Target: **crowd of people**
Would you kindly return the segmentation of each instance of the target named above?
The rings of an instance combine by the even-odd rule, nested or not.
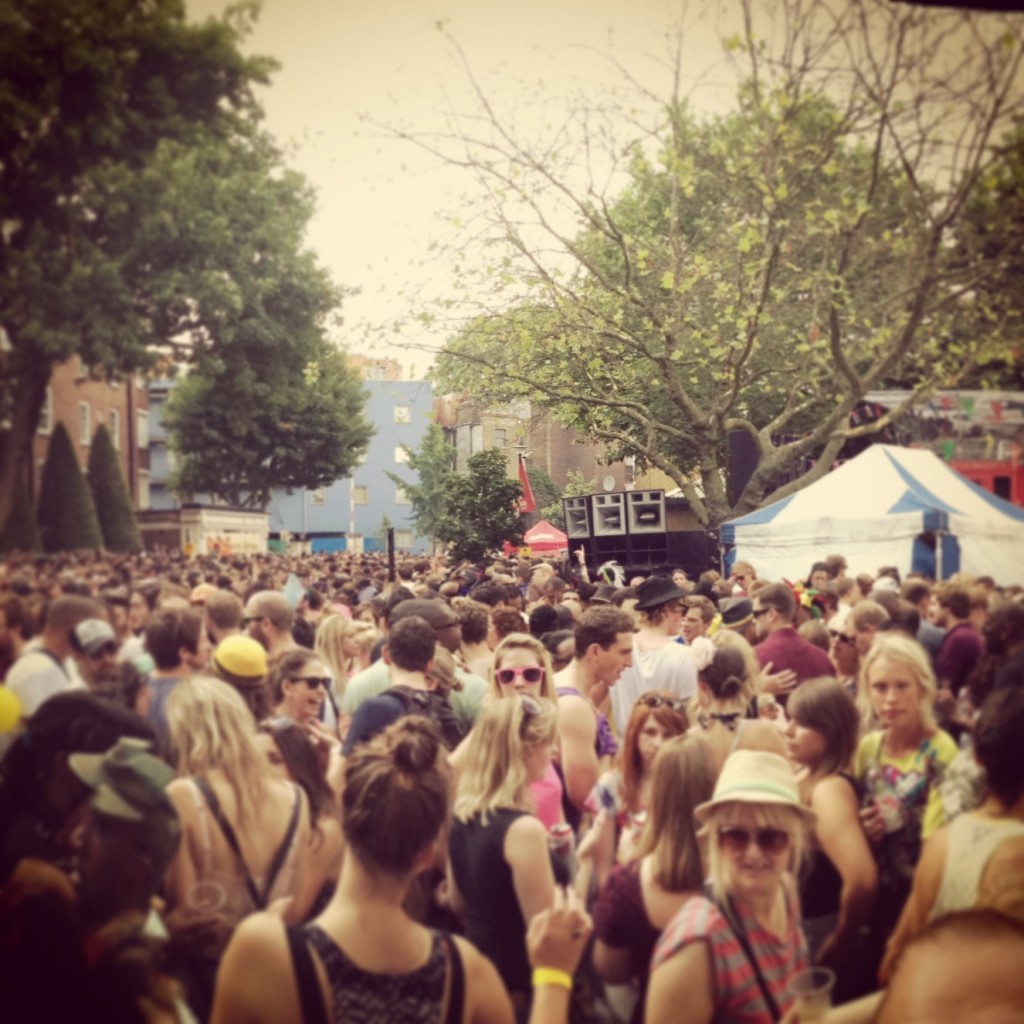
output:
[[[835,1021],[966,1020],[988,1008],[1024,1006],[1019,973],[994,969],[1024,947],[1024,587],[983,578],[929,579],[888,568],[853,576],[841,554],[823,558],[800,580],[762,580],[746,561],[690,579],[681,568],[635,575],[574,560],[500,558],[483,565],[339,554],[196,557],[92,554],[42,558],[13,555],[0,567],[0,999],[5,1020],[284,1022],[769,1022],[811,1020],[797,990],[810,967],[827,968]],[[960,957],[978,967],[919,982]]]

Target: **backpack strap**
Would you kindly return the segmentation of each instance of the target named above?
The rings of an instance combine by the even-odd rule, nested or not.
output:
[[[302,1024],[329,1024],[316,971],[305,933],[301,925],[286,926],[286,934],[300,1000]]]
[[[463,960],[455,940],[448,932],[440,932],[440,938],[445,954],[448,968],[445,997],[446,1004],[444,1024],[462,1024],[465,1001],[465,974]]]
[[[266,906],[252,878],[241,851],[237,837],[232,826],[224,815],[218,799],[215,792],[206,780],[196,776],[193,780],[205,799],[215,820],[220,828],[228,844],[234,853],[244,874],[244,880],[247,890],[255,905],[261,909]]]

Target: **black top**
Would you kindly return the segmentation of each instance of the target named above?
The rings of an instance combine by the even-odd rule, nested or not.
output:
[[[822,917],[839,912],[842,885],[842,878],[830,859],[823,850],[815,846],[810,852],[807,869],[802,873],[799,887],[802,914],[805,919]],[[839,771],[838,776],[843,779],[857,792],[856,784],[848,774]]]
[[[479,815],[464,823],[457,820],[453,823],[449,846],[449,857],[455,881],[466,907],[466,936],[478,950],[491,960],[509,992],[529,992],[531,988],[531,971],[525,947],[526,925],[514,888],[512,871],[504,856],[504,840],[509,827],[527,812],[506,809],[489,812],[486,825],[481,825]]]

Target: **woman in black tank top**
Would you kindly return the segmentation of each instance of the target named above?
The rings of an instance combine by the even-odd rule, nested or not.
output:
[[[258,1022],[302,1021],[309,1024],[358,1020],[386,1024],[511,1024],[512,1007],[493,966],[465,940],[427,929],[409,917],[402,906],[415,877],[436,863],[443,847],[448,815],[450,780],[444,750],[430,721],[409,715],[358,747],[347,761],[342,806],[346,852],[337,889],[325,911],[305,928],[286,930],[279,918],[257,914],[242,923],[228,948],[219,972],[212,1020],[219,1023],[242,1019]]]

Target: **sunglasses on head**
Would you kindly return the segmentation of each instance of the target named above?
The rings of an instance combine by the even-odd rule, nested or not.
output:
[[[495,677],[501,685],[513,685],[520,676],[526,683],[533,684],[540,683],[544,679],[545,671],[542,667],[528,667],[524,668],[505,668],[496,670]]]
[[[311,690],[315,690],[321,687],[327,688],[331,681],[330,677],[311,676],[307,677],[290,677],[290,682],[304,682]]]
[[[851,644],[855,642],[854,638],[847,635],[836,630],[830,630],[828,631],[831,639],[838,643]]]
[[[743,827],[729,826],[719,828],[718,833],[719,843],[727,853],[741,853],[746,851],[752,841],[756,844],[761,851],[772,855],[784,852],[789,847],[791,840],[788,832],[770,827],[751,829]]]
[[[680,712],[685,710],[686,704],[685,700],[666,697],[657,693],[648,693],[641,696],[638,700],[638,702],[652,709],[656,709],[665,706]]]

